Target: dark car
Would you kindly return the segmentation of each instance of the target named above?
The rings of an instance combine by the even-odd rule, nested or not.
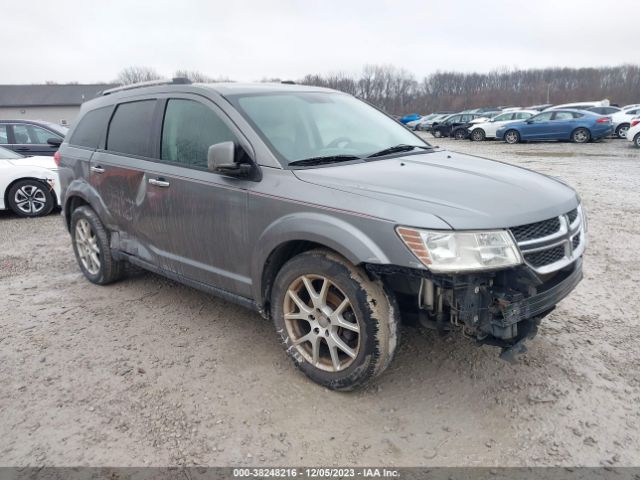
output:
[[[590,111],[601,115],[612,115],[618,112],[622,111],[622,109],[614,106],[599,106],[597,107],[590,107],[585,109],[586,111]]]
[[[65,136],[68,131],[67,127],[48,122],[25,120],[0,120],[0,146],[1,146],[27,156],[50,156],[54,155]]]
[[[454,331],[482,343],[502,347],[506,356],[521,350],[523,341],[534,336],[539,322],[580,282],[587,233],[578,194],[562,181],[509,164],[436,149],[379,110],[347,94],[317,87],[261,84],[167,84],[121,87],[83,104],[78,121],[54,157],[59,164],[64,217],[79,267],[89,281],[103,285],[120,279],[128,262],[255,310],[274,323],[280,342],[297,367],[313,380],[332,389],[350,390],[379,375],[390,364],[399,341],[399,321],[412,319],[441,332]],[[242,355],[254,355],[255,347],[238,344]]]
[[[468,132],[467,128],[472,120],[476,118],[484,117],[485,115],[481,113],[457,113],[449,116],[441,122],[433,124],[430,130],[433,136],[437,138],[453,136],[458,134],[457,139],[466,138]]]
[[[550,140],[565,141],[571,141],[575,143],[584,143],[601,139],[613,133],[613,127],[611,117],[603,116],[590,112],[571,109],[547,110],[525,120],[504,125],[496,133],[496,138],[512,145],[521,141],[546,141]]]

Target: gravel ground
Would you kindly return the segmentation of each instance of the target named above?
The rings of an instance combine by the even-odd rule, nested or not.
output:
[[[0,211],[0,465],[110,466],[171,465],[355,465],[423,466],[640,465],[640,393],[639,274],[637,253],[640,249],[640,153],[626,142],[613,140],[587,145],[558,144],[510,145],[494,142],[476,143],[446,140],[433,141],[444,148],[498,159],[564,178],[580,191],[589,216],[590,240],[582,285],[545,320],[528,353],[514,366],[499,360],[495,348],[474,346],[465,338],[424,336],[407,327],[398,355],[386,373],[369,388],[350,394],[334,393],[313,384],[296,371],[279,346],[272,325],[244,309],[151,274],[137,274],[109,287],[97,287],[84,280],[75,264],[68,236],[57,214],[30,221]]]

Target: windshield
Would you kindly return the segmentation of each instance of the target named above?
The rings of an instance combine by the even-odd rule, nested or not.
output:
[[[412,145],[424,148],[430,146],[397,122],[367,104],[348,95],[339,93],[311,92],[289,92],[285,93],[254,94],[231,96],[230,100],[252,125],[285,166],[295,161],[325,157],[355,157],[351,160],[357,160],[397,145]]]
[[[0,159],[17,159],[24,158],[23,156],[11,150],[7,149],[3,147],[0,147]]]

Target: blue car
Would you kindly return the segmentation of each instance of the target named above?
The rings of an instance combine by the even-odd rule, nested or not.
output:
[[[414,114],[409,114],[402,117],[398,120],[403,124],[406,124],[412,121],[419,120],[421,117],[421,115],[416,113],[412,113]]]
[[[496,131],[496,138],[512,145],[521,141],[544,141],[548,140],[571,141],[578,143],[583,143],[603,138],[611,134],[614,129],[610,118],[587,111],[568,109],[546,110],[526,120],[507,124]]]

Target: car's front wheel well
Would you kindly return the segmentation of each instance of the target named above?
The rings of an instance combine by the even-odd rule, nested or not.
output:
[[[274,249],[269,255],[263,267],[261,282],[261,298],[260,303],[262,307],[262,311],[267,315],[270,310],[269,301],[274,280],[282,267],[286,262],[303,252],[315,249],[323,249],[337,253],[334,250],[316,242],[300,240],[296,240],[283,243]]]
[[[68,230],[70,230],[71,224],[71,216],[74,210],[84,205],[90,206],[90,204],[80,196],[71,196],[66,202],[64,208],[64,216],[66,225]]]

